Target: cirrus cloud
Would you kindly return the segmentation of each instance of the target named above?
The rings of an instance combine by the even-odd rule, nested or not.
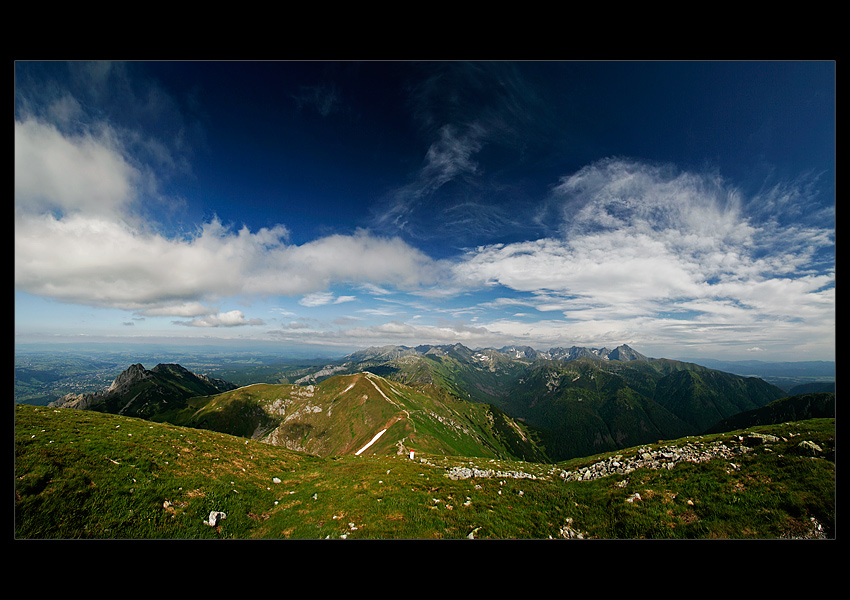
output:
[[[747,330],[747,338],[753,340],[752,328],[762,328],[769,337],[780,331],[820,332],[826,341],[834,325],[835,273],[829,259],[834,251],[834,226],[827,217],[802,223],[792,215],[772,211],[770,221],[754,218],[763,209],[761,196],[748,199],[716,174],[680,172],[671,167],[626,160],[612,159],[593,164],[562,180],[553,190],[552,203],[558,206],[561,220],[560,235],[532,241],[489,245],[470,250],[453,268],[457,280],[471,286],[485,286],[527,294],[523,301],[543,312],[560,311],[566,320],[529,325],[523,321],[490,322],[488,328],[518,335],[534,330],[537,336],[608,339],[658,339],[667,336],[672,343],[680,343],[690,335],[704,336],[709,327],[724,327],[726,337]],[[803,197],[788,205],[797,209]]]

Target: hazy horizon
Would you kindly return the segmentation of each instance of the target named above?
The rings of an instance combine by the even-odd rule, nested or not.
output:
[[[172,338],[164,338],[160,341],[142,340],[134,342],[108,340],[79,342],[43,342],[35,341],[15,344],[15,352],[97,354],[132,354],[136,352],[145,355],[163,354],[170,355],[183,353],[189,355],[234,355],[249,354],[268,358],[276,356],[283,360],[313,359],[320,360],[338,360],[356,352],[374,347],[393,346],[414,347],[431,344],[397,344],[342,347],[331,347],[324,345],[282,346],[277,342],[187,339],[176,341]],[[756,358],[728,359],[723,357],[703,355],[646,356],[651,359],[661,358],[691,362],[705,361],[705,366],[724,363],[777,363],[826,363],[834,365],[835,360],[767,360]],[[506,347],[472,345],[467,347],[473,350],[492,348],[497,350]],[[555,347],[529,346],[539,351],[546,351]],[[628,346],[642,354],[639,347]],[[616,346],[611,345],[607,350],[613,350]],[[600,347],[585,346],[596,350]],[[433,344],[442,346],[451,344]]]

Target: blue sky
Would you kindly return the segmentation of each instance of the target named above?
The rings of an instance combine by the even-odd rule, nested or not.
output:
[[[267,348],[311,348],[334,355],[369,345],[461,342],[472,348],[503,345],[615,347],[623,342],[650,356],[777,360],[834,360],[835,304],[835,64],[831,62],[403,62],[16,62],[15,66],[15,343],[85,341],[262,344]]]

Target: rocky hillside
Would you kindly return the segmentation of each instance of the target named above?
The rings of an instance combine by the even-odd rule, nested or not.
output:
[[[756,378],[747,378],[688,364],[662,360],[618,362],[583,357],[569,362],[549,361],[537,364],[522,379],[509,389],[510,393],[497,405],[509,414],[551,432],[550,453],[558,460],[689,435],[700,434],[719,421],[742,411],[757,408],[786,395],[780,389]]]

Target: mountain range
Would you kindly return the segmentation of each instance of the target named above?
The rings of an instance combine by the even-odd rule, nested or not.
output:
[[[178,365],[158,365],[149,371],[136,364],[120,375],[108,390],[81,396],[69,395],[52,404],[138,417],[249,437],[318,455],[357,453],[401,453],[419,449],[450,455],[499,456],[538,461],[556,461],[668,439],[700,434],[728,417],[762,407],[788,394],[759,378],[736,375],[685,362],[647,357],[624,344],[614,349],[574,347],[542,351],[520,346],[472,350],[460,344],[449,345],[387,346],[368,348],[314,369],[293,371],[290,383],[264,383],[240,387],[206,376],[193,374]]]
[[[555,348],[541,352],[528,347],[511,346],[498,349],[471,350],[460,344],[442,346],[392,347],[371,348],[348,356],[339,364],[325,367],[321,372],[344,369],[367,370],[411,386],[436,385],[470,401],[492,404],[518,420],[543,430],[548,454],[556,461],[666,439],[699,434],[723,419],[743,411],[755,409],[787,395],[783,390],[758,378],[736,375],[681,361],[649,358],[624,344],[611,350],[579,347]]]

